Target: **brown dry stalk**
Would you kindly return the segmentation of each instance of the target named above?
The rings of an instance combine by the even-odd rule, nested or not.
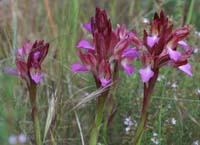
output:
[[[45,7],[48,19],[51,29],[52,33],[55,38],[56,35],[56,28],[52,17],[51,12],[49,5],[49,0],[44,0],[45,4]]]

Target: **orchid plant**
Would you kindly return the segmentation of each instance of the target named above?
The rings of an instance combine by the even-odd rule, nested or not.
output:
[[[35,139],[35,144],[38,145],[42,145],[40,131],[40,127],[38,115],[37,99],[36,95],[37,91],[37,85],[40,83],[44,76],[44,72],[41,69],[41,65],[46,56],[48,52],[49,47],[49,43],[44,43],[43,39],[39,41],[36,41],[32,44],[29,42],[24,43],[23,47],[18,49],[17,48],[16,56],[16,60],[15,60],[17,68],[16,70],[12,69],[7,69],[6,71],[7,73],[19,76],[23,79],[24,79],[27,85],[27,87],[29,91],[30,100],[32,107],[32,120],[34,125]]]
[[[143,104],[140,118],[138,128],[135,135],[133,142],[134,145],[138,145],[142,137],[147,119],[148,115],[148,108],[150,104],[153,91],[159,74],[160,68],[164,66],[171,66],[179,69],[189,76],[192,76],[191,67],[188,61],[189,58],[192,53],[192,50],[184,40],[189,33],[189,26],[185,26],[177,29],[173,31],[173,24],[169,25],[168,18],[164,14],[162,10],[159,16],[156,12],[153,19],[150,23],[150,29],[148,32],[144,29],[143,44],[141,48],[140,46],[141,54],[140,59],[144,68],[139,69],[139,73],[144,84]],[[179,46],[183,48],[183,51],[179,50]]]
[[[77,46],[78,50],[78,54],[81,62],[75,62],[70,69],[74,72],[84,72],[88,71],[92,73],[96,84],[96,88],[106,87],[110,84],[116,82],[118,78],[117,77],[119,70],[120,65],[128,75],[131,75],[134,70],[134,68],[131,64],[134,59],[139,57],[137,50],[137,46],[139,46],[141,42],[136,36],[135,32],[133,30],[129,31],[127,30],[125,25],[118,25],[116,29],[113,29],[110,19],[109,19],[105,10],[102,10],[97,7],[95,16],[91,18],[91,22],[82,25],[92,36],[92,40],[90,41],[84,39],[79,41]],[[97,99],[97,108],[96,117],[94,123],[93,130],[92,128],[89,144],[92,145],[96,145],[97,143],[100,128],[102,120],[102,116],[105,102],[109,92],[109,86],[108,89],[100,95]],[[131,42],[134,42],[135,48],[131,47]]]

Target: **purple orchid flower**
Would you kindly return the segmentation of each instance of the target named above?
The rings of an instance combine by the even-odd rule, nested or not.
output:
[[[130,45],[133,41],[135,46],[136,47],[141,43],[132,29],[129,33],[125,25],[117,26],[116,30],[112,29],[110,18],[109,20],[106,11],[96,8],[96,12],[95,17],[92,17],[90,23],[83,24],[83,28],[85,28],[92,36],[92,42],[85,39],[80,40],[77,45],[79,57],[82,63],[76,62],[72,65],[71,70],[74,72],[83,72],[88,71],[92,72],[95,78],[103,87],[107,85],[113,81],[113,77],[116,70],[114,70],[114,66],[121,65],[124,70],[130,75],[133,73],[134,68],[131,64],[134,59],[139,57],[139,55],[136,48],[134,48],[130,48]]]
[[[39,41],[35,41],[34,45],[29,42],[24,43],[23,47],[18,49],[17,48],[16,56],[16,60],[15,60],[17,68],[15,71],[15,69],[7,68],[6,67],[5,72],[13,75],[17,75],[22,77],[27,83],[29,85],[32,83],[36,84],[40,83],[40,82],[44,76],[44,74],[42,70],[41,69],[41,64],[46,56],[48,51],[49,45],[49,43],[44,43],[43,39]]]
[[[153,93],[159,74],[160,68],[164,66],[171,66],[175,67],[179,69],[188,75],[192,77],[191,66],[188,62],[188,58],[191,56],[192,50],[184,40],[184,39],[189,33],[189,27],[185,26],[174,31],[173,30],[173,25],[169,25],[168,19],[161,10],[160,16],[155,12],[154,20],[150,22],[150,29],[148,32],[144,30],[143,44],[140,48],[141,52],[140,60],[141,59],[143,67],[139,71],[140,76],[144,86],[143,89],[143,100],[140,118],[139,120],[138,127],[135,134],[134,140],[132,140],[132,144],[138,144],[141,140],[147,123],[148,115],[148,109],[150,105],[151,101],[151,97]],[[179,50],[179,46],[183,48],[182,50]]]
[[[154,71],[159,69],[160,68],[165,65],[172,65],[170,66],[176,67],[185,73],[190,76],[192,76],[191,67],[191,66],[188,62],[188,58],[189,58],[192,52],[192,50],[188,45],[183,39],[189,34],[189,27],[185,26],[174,31],[172,30],[173,26],[168,24],[168,19],[164,14],[162,11],[159,16],[156,12],[154,18],[154,20],[150,22],[150,30],[148,34],[146,30],[144,30],[144,34],[143,41],[144,47],[142,47],[142,54],[141,59],[143,64],[143,68],[139,70],[139,74],[140,74],[143,82],[145,83],[149,81],[154,75]],[[182,51],[178,50],[179,47],[182,47],[184,49]]]

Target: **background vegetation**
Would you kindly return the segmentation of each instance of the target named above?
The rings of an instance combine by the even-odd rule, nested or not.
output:
[[[42,0],[38,1],[32,0],[1,0],[0,3],[0,145],[7,145],[9,137],[13,134],[17,134],[24,133],[27,137],[27,144],[30,144],[33,139],[33,128],[30,116],[31,111],[27,89],[23,81],[19,78],[8,75],[3,72],[5,67],[15,67],[14,61],[16,48],[21,47],[23,42],[30,40],[43,39],[50,42],[50,50],[48,56],[43,65],[43,69],[46,74],[45,78],[40,86],[38,95],[41,123],[43,128],[42,132],[42,136],[46,135],[44,139],[46,145],[81,145],[81,135],[84,139],[86,145],[94,116],[95,99],[81,105],[78,109],[72,110],[72,108],[89,94],[95,90],[95,85],[90,74],[73,74],[69,69],[72,63],[79,58],[76,55],[76,44],[78,40],[84,37],[89,37],[87,32],[81,28],[82,23],[88,22],[94,14],[96,5],[108,11],[114,27],[118,24],[125,23],[129,29],[134,28],[140,37],[144,29],[149,25],[145,23],[144,18],[152,19],[154,12],[162,10],[169,16],[171,22],[174,23],[175,27],[182,26],[187,23],[191,24],[191,32],[188,38],[188,42],[194,49],[194,54],[190,60],[193,67],[193,72],[194,76],[190,78],[181,72],[171,68],[166,68],[162,69],[162,75],[157,83],[153,98],[149,116],[149,122],[147,126],[147,131],[144,136],[143,144],[146,145],[156,144],[156,139],[160,145],[191,145],[200,140],[200,52],[200,8],[200,0],[149,0],[144,1],[134,0],[51,0]],[[134,133],[140,110],[142,98],[142,84],[137,71],[129,78],[122,70],[120,84],[116,90],[114,100],[116,111],[115,115],[108,129],[108,137],[107,141],[100,137],[101,144],[110,145],[127,145],[130,140],[130,134]],[[130,132],[126,134],[124,120],[130,116],[133,124]],[[140,65],[139,61],[134,62],[137,69]],[[48,123],[50,125],[47,135],[44,128],[48,127]],[[189,8],[192,1],[194,1],[194,7]]]

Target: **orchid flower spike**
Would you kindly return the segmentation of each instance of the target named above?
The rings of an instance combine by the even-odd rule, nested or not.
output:
[[[134,69],[134,68],[131,64],[135,58],[139,58],[139,53],[137,52],[137,48],[139,40],[136,36],[135,32],[133,30],[129,31],[127,30],[125,25],[118,25],[116,29],[112,28],[111,20],[109,19],[106,11],[101,9],[97,7],[95,16],[91,18],[91,20],[89,23],[83,24],[83,28],[85,28],[92,36],[92,40],[83,39],[79,41],[77,46],[78,50],[78,54],[81,62],[75,62],[71,68],[72,72],[83,72],[87,71],[92,72],[93,76],[94,76],[96,81],[103,87],[107,85],[113,81],[114,74],[120,70],[115,70],[116,66],[121,65],[125,72],[131,75]],[[134,47],[130,46],[133,41]]]

